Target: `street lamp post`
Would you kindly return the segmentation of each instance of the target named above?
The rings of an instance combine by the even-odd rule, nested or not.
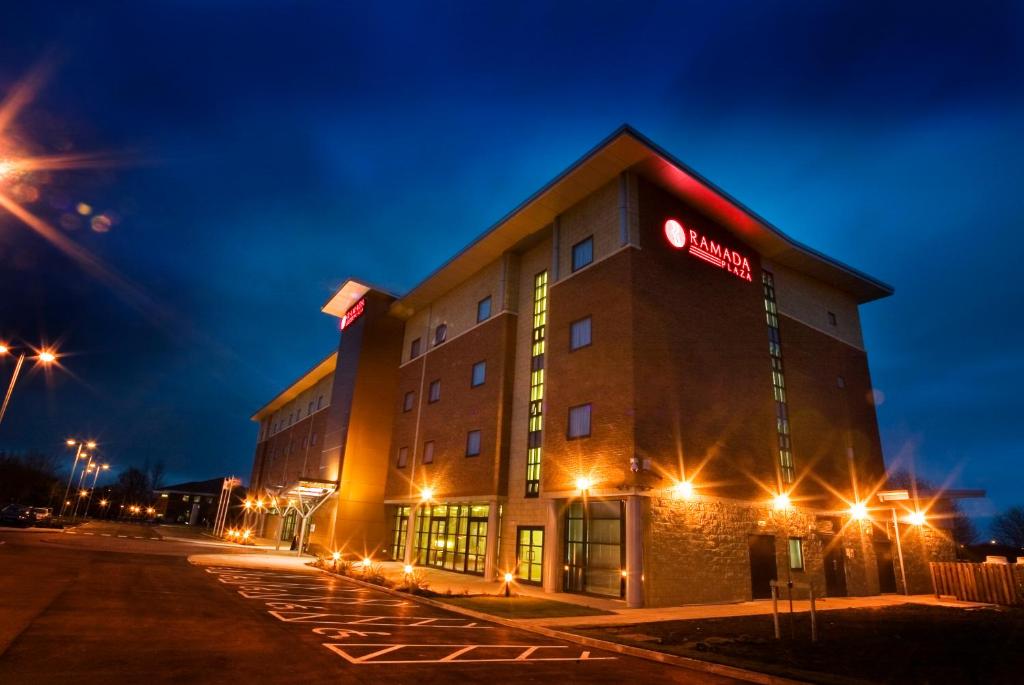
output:
[[[64,443],[69,447],[77,447],[72,469],[70,473],[64,499],[64,504],[61,510],[61,519],[65,515],[69,500],[68,500],[71,485],[78,461],[84,456],[89,456],[83,453],[83,448],[94,449],[97,444],[93,441],[84,442],[73,438],[68,438]]]
[[[18,356],[12,376],[2,404],[0,407],[0,423],[2,423],[16,383],[26,357],[26,353],[22,352]],[[56,360],[56,353],[45,349],[40,351],[37,356],[38,361],[45,365],[52,363]],[[0,355],[4,355],[11,354],[11,350],[7,344],[0,343]]]
[[[101,465],[97,464],[94,475],[94,480],[91,488],[89,492],[88,501],[85,510],[85,517],[88,518],[88,514],[92,499],[96,486],[98,480],[98,476],[101,470],[109,470],[109,464],[103,464]]]
[[[90,459],[89,461],[83,469],[81,473],[78,488],[78,499],[76,499],[72,517],[72,522],[76,521],[79,503],[86,494],[82,487],[84,482],[84,478],[86,475],[95,465]]]

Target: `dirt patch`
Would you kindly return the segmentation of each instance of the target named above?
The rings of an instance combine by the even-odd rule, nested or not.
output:
[[[871,609],[833,610],[818,613],[819,642],[811,643],[809,614],[796,614],[791,631],[787,615],[779,617],[783,640],[774,640],[772,616],[753,616],[574,629],[579,634],[706,660],[739,665],[820,682],[840,682],[854,680],[888,683],[1024,683],[1024,610],[995,608],[965,609],[909,605]]]

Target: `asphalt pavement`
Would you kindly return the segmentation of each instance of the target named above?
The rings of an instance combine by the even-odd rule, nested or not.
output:
[[[212,551],[209,547],[164,535],[160,527],[95,522],[71,531],[21,531],[0,528],[0,684],[147,682],[152,683],[380,683],[622,683],[629,682],[710,683],[732,682],[719,676],[602,651],[471,618],[319,573],[246,568],[221,562],[216,566],[195,565],[187,557]],[[216,550],[244,553],[239,547]]]

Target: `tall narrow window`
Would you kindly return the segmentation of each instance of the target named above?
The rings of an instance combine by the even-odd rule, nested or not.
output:
[[[405,393],[403,400],[403,412],[410,412],[413,408],[415,399],[415,395],[413,391],[409,391]]]
[[[570,326],[570,352],[591,345],[591,317],[587,317],[574,322]]]
[[[771,364],[773,397],[776,410],[776,420],[778,440],[778,459],[781,478],[784,483],[793,483],[795,476],[795,469],[792,451],[781,346],[781,341],[773,275],[767,271],[762,271],[762,278]]]
[[[422,464],[429,464],[433,462],[434,458],[434,449],[435,445],[434,441],[427,441],[424,445],[422,460]]]
[[[440,400],[441,382],[439,379],[431,382],[429,386],[428,403],[434,403]]]
[[[788,539],[788,544],[790,567],[793,570],[804,570],[804,564],[802,542],[802,538],[791,538]]]
[[[435,331],[434,342],[435,346],[442,344],[446,340],[447,336],[447,325],[443,323],[436,326]]]
[[[572,250],[572,271],[574,272],[590,264],[593,260],[593,237],[591,236],[573,245]]]
[[[401,447],[398,451],[397,460],[396,464],[398,468],[403,468],[407,465],[408,461],[408,447]]]
[[[481,430],[474,430],[467,433],[466,456],[469,457],[478,456],[481,451]]]
[[[478,301],[477,312],[477,322],[479,323],[491,317],[491,306],[492,300],[490,296]]]
[[[544,365],[546,338],[548,271],[543,271],[534,277],[532,334],[531,345],[531,367],[526,476],[525,497],[539,497],[542,450],[544,379]]]
[[[421,351],[421,339],[417,338],[412,341],[410,347],[410,359],[416,358],[420,355]]]

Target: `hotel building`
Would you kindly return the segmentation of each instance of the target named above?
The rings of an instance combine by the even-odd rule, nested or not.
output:
[[[250,492],[284,494],[297,483],[326,483],[322,504],[310,518],[310,549],[335,550],[491,577],[509,571],[552,592],[586,593],[624,599],[630,607],[741,600],[768,596],[770,579],[813,582],[819,595],[860,595],[928,588],[927,561],[952,555],[944,530],[893,521],[871,494],[886,476],[858,307],[893,294],[889,286],[791,239],[630,127],[622,127],[404,295],[386,292],[355,279],[345,282],[322,310],[340,320],[339,348],[254,415],[260,426]],[[265,534],[294,537],[294,514],[265,517]]]

